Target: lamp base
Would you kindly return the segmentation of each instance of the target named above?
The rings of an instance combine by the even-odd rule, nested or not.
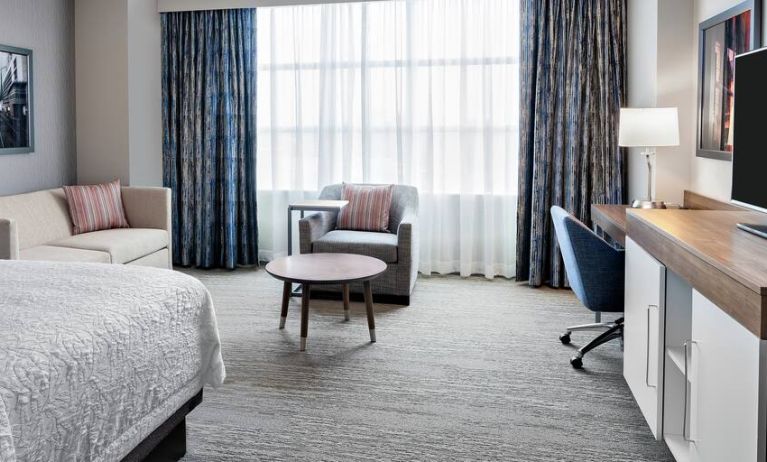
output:
[[[641,209],[666,209],[665,202],[661,201],[647,200],[640,200],[638,199],[633,201],[631,207]]]

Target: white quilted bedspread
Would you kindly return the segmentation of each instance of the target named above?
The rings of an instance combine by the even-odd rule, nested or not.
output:
[[[0,261],[0,461],[116,461],[123,457],[206,384],[219,386],[225,376],[214,309],[208,292],[199,281],[183,274],[166,270],[118,265],[12,261]]]

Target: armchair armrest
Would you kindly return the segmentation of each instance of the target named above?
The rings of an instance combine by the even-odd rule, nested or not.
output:
[[[122,195],[123,204],[128,222],[132,228],[147,228],[162,229],[170,232],[172,227],[171,220],[171,192],[169,188],[153,187],[123,187],[121,191]]]
[[[19,254],[18,235],[15,220],[10,219],[0,218],[0,259],[6,259],[15,260],[19,258]]]
[[[404,249],[400,249],[400,255],[403,251],[410,252],[411,250],[415,235],[414,235],[416,220],[416,215],[411,212],[406,212],[400,222],[396,232],[398,239],[398,247],[404,247]]]
[[[411,290],[414,285],[416,280],[419,266],[419,237],[417,231],[417,214],[413,211],[407,211],[403,216],[397,229],[398,245],[398,264],[406,266],[409,266],[410,280],[410,284]]]
[[[299,222],[299,230],[300,254],[311,253],[312,249],[312,243],[335,228],[337,219],[337,212],[319,212],[303,218]]]

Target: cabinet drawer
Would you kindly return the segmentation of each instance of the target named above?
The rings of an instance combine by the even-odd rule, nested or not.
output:
[[[664,335],[665,303],[665,267],[631,239],[626,238],[625,294],[624,307],[624,376],[654,436],[658,439],[662,439],[662,416]]]

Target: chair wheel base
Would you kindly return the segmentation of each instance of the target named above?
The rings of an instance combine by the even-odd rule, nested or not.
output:
[[[566,333],[559,336],[559,341],[560,339],[561,343],[565,345],[570,344],[571,340],[571,333],[569,332]]]
[[[582,358],[578,357],[579,356],[575,356],[570,359],[570,363],[574,369],[582,369],[583,365]]]

